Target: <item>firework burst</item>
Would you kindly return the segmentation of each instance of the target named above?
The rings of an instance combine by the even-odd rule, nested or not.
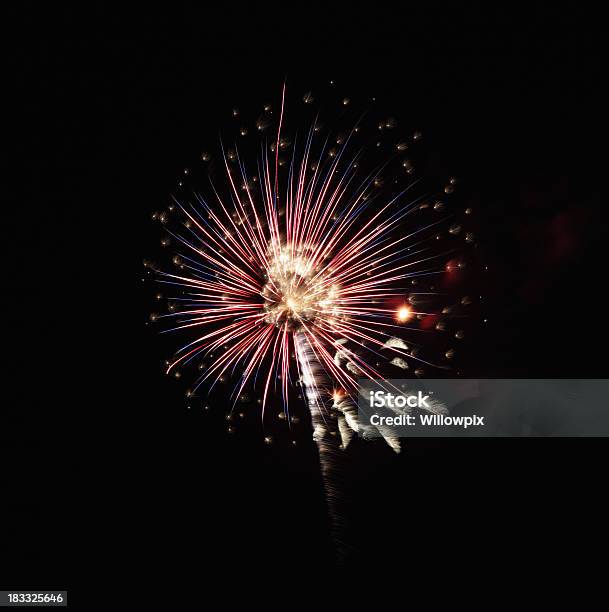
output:
[[[374,140],[370,148],[370,117],[358,115],[344,132],[326,131],[316,114],[301,133],[302,125],[288,135],[285,124],[289,109],[284,88],[276,115],[269,105],[255,122],[257,152],[243,155],[248,127],[239,128],[240,143],[221,147],[214,169],[208,168],[206,189],[175,197],[168,210],[155,215],[162,221],[177,215],[181,228],[167,231],[181,250],[174,258],[175,272],[158,270],[159,282],[180,292],[163,318],[174,321],[165,331],[183,332],[187,340],[168,364],[167,373],[177,372],[189,364],[197,364],[200,372],[189,393],[194,393],[203,385],[212,388],[219,380],[236,379],[231,399],[236,403],[250,385],[260,391],[262,419],[271,396],[280,395],[285,419],[291,421],[290,391],[296,386],[304,389],[317,440],[338,430],[343,448],[359,428],[354,408],[359,378],[381,379],[387,363],[402,375],[423,376],[425,368],[446,369],[455,349],[447,348],[441,360],[431,360],[419,351],[431,324],[440,331],[453,306],[436,307],[447,300],[452,276],[465,265],[459,254],[463,245],[474,240],[471,233],[462,231],[462,222],[444,207],[457,181],[449,179],[439,193],[426,190],[415,175],[410,150],[421,139],[421,133],[399,134],[395,119],[373,120]],[[309,93],[298,103],[310,108],[313,96]],[[211,165],[212,155],[204,152],[201,162]],[[347,107],[351,101],[344,97],[337,106]],[[399,441],[386,439],[398,451]]]

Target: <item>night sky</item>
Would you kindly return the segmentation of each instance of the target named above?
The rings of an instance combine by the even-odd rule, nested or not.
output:
[[[221,392],[211,399],[218,411],[205,414],[200,401],[187,408],[185,384],[162,376],[165,346],[147,323],[151,293],[142,286],[143,262],[157,236],[149,215],[165,205],[179,175],[218,134],[218,116],[276,98],[283,82],[302,92],[333,79],[349,95],[372,95],[423,131],[435,165],[456,176],[476,211],[488,273],[480,279],[488,325],[470,340],[465,367],[475,377],[569,378],[606,376],[605,249],[607,235],[598,120],[604,90],[599,37],[583,17],[554,9],[442,8],[426,4],[372,11],[364,5],[295,14],[267,13],[267,9],[174,11],[154,9],[128,14],[97,9],[13,15],[15,28],[23,33],[9,55],[16,79],[11,91],[17,98],[15,154],[25,162],[26,178],[9,180],[16,197],[3,211],[9,342],[4,354],[6,426],[0,428],[8,547],[3,546],[9,586],[66,587],[85,602],[96,582],[111,583],[135,567],[166,596],[172,585],[251,577],[308,582],[311,566],[329,576],[335,570],[314,443],[304,427],[297,448],[264,445],[254,425],[238,437],[225,434]],[[455,520],[474,525],[485,538],[479,549],[480,564],[497,551],[552,550],[558,545],[544,519],[576,508],[588,514],[579,539],[590,537],[602,509],[598,500],[600,440],[465,439],[461,440],[412,440],[399,458],[380,445],[356,443],[345,487],[351,501],[351,562],[361,575],[390,561],[412,572],[458,564],[458,552],[473,545],[471,531],[427,531],[427,527]],[[571,543],[578,540],[568,531],[560,536]],[[522,563],[534,563],[534,551]]]

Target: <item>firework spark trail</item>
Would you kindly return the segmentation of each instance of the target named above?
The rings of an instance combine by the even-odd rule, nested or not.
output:
[[[345,502],[343,488],[343,465],[345,458],[332,434],[336,435],[338,424],[335,419],[324,410],[323,389],[327,392],[328,380],[318,363],[317,358],[303,333],[299,332],[294,335],[295,350],[300,373],[300,381],[302,385],[311,417],[312,426],[314,431],[313,436],[318,450],[322,479],[330,522],[331,533],[335,544],[338,564],[342,564],[345,560],[348,548],[345,536],[346,525],[344,507]]]

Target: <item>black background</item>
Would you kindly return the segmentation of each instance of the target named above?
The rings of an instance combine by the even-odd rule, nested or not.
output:
[[[8,180],[17,196],[3,214],[4,274],[9,309],[4,372],[6,424],[2,429],[2,492],[8,545],[2,547],[7,586],[70,588],[74,601],[87,601],[100,586],[131,575],[167,594],[178,581],[190,588],[256,576],[295,584],[335,573],[314,447],[304,438],[298,449],[264,446],[258,436],[227,437],[222,421],[186,407],[183,387],[161,376],[159,344],[145,324],[149,295],[141,288],[151,212],[165,205],[180,173],[217,134],[214,122],[236,104],[244,108],[277,96],[284,78],[294,89],[334,79],[348,93],[376,96],[420,127],[449,171],[462,179],[480,216],[489,271],[484,283],[488,326],[477,338],[470,372],[487,377],[605,377],[607,341],[604,306],[606,224],[602,203],[599,117],[604,91],[595,18],[533,5],[521,10],[473,6],[449,9],[430,3],[373,10],[365,5],[271,11],[270,7],[127,12],[107,10],[29,12],[12,17],[18,39],[9,56],[17,80],[11,90],[18,105],[9,122],[19,132],[13,154],[25,162],[25,178]],[[360,571],[397,561],[406,572],[458,567],[461,551],[477,546],[478,569],[497,553],[518,552],[523,573],[543,554],[595,538],[600,527],[600,440],[417,440],[398,458],[377,448],[353,455],[353,559]],[[563,518],[559,536],[549,522]],[[464,530],[450,529],[451,521],[462,521]]]

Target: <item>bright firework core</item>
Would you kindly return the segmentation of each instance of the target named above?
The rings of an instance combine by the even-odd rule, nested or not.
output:
[[[279,327],[287,326],[290,331],[297,331],[311,323],[319,316],[331,316],[335,309],[333,302],[337,293],[336,287],[327,284],[326,278],[313,263],[312,259],[288,246],[277,250],[271,254],[269,268],[266,273],[268,280],[261,293],[265,301],[264,306],[267,313],[265,320]]]

